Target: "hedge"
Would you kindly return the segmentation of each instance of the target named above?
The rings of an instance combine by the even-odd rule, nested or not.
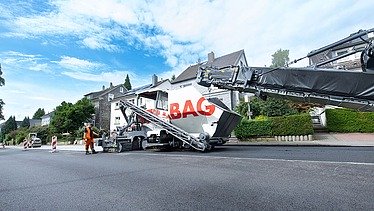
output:
[[[374,112],[360,112],[347,109],[326,109],[327,128],[329,132],[351,133],[353,132],[370,133],[374,133]]]
[[[272,130],[271,121],[269,120],[260,121],[243,119],[240,123],[235,129],[234,131],[237,138],[250,138],[258,136],[271,136],[272,134]]]
[[[288,116],[274,117],[270,118],[272,122],[272,126],[273,134],[275,136],[281,135],[279,136],[292,135],[306,135],[313,134],[314,131],[313,128],[311,117],[309,114],[302,114],[298,115],[292,115]]]
[[[267,120],[261,121],[251,120],[247,120],[243,119],[239,125],[235,129],[235,134],[238,139],[266,136],[292,135],[306,135],[313,134],[313,128],[311,118],[309,114],[302,114],[300,115],[296,115],[277,117],[272,117]]]

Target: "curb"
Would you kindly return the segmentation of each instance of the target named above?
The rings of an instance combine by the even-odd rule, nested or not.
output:
[[[241,143],[235,144],[231,143],[227,144],[227,143],[221,146],[240,146],[244,147],[249,146],[247,147],[254,146],[277,147],[275,146],[284,147],[374,147],[374,146],[364,145],[358,145],[340,144],[341,145],[335,144],[317,144],[319,143],[312,144],[314,143],[308,144],[296,143],[294,144],[287,144],[279,143],[281,144],[271,143]]]

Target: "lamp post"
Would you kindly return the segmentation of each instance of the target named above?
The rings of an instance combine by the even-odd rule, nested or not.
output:
[[[249,96],[247,95],[244,96],[244,101],[246,102],[248,106],[248,110],[247,115],[248,115],[248,119],[252,119],[251,118],[252,113],[250,109]]]

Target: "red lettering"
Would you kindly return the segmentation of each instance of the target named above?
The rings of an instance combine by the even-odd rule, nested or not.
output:
[[[198,115],[194,109],[194,108],[192,104],[191,100],[187,100],[185,103],[183,111],[183,118],[186,118],[188,114],[189,115],[198,116]]]
[[[177,103],[171,103],[170,106],[170,115],[171,119],[178,119],[182,117],[180,116],[182,116],[180,111],[179,110],[179,104]]]
[[[179,108],[179,104],[177,103],[171,103],[170,106],[170,118],[172,119],[187,118],[188,115],[198,116],[200,114],[206,116],[212,116],[216,108],[214,104],[209,104],[204,106],[206,107],[203,110],[203,103],[207,100],[203,97],[201,97],[198,101],[196,106],[197,108],[197,112],[195,109],[193,105],[191,100],[187,100],[185,103],[182,114]]]
[[[210,116],[214,113],[215,109],[215,106],[213,104],[207,105],[205,106],[205,110],[202,109],[202,103],[206,100],[204,99],[206,98],[202,97],[198,100],[197,105],[197,111],[201,114],[206,116]]]

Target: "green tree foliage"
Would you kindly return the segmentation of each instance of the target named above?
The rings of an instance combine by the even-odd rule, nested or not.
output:
[[[30,121],[29,117],[25,117],[20,126],[24,128],[29,128],[30,126]]]
[[[126,78],[124,84],[124,85],[127,90],[131,90],[132,88],[128,74],[127,73]]]
[[[269,98],[265,101],[262,100],[256,97],[253,97],[249,102],[252,115],[251,117],[253,118],[257,117],[261,115],[271,117],[276,116],[280,116],[297,114],[298,112],[297,110],[292,107],[292,103],[286,100],[279,99],[273,98]],[[248,117],[248,103],[241,101],[237,107],[236,106],[236,111],[244,117]]]
[[[289,61],[289,50],[285,50],[279,49],[272,55],[272,63],[270,67],[274,67],[272,68],[278,67],[282,67],[286,65]]]
[[[5,135],[17,129],[17,124],[15,118],[15,116],[11,116],[4,124],[2,127],[2,130],[1,130]]]
[[[2,111],[3,107],[5,104],[1,98],[0,101],[0,120],[4,120],[4,115],[3,117]],[[5,84],[5,79],[1,77],[2,74],[1,65],[0,63],[0,86],[6,85]]]
[[[45,115],[45,113],[44,108],[38,108],[38,110],[34,113],[33,118],[34,119],[41,119],[41,117]]]
[[[270,98],[266,101],[265,101],[264,105],[261,110],[261,114],[270,117],[279,116],[283,116],[296,114],[298,113],[297,110],[293,109],[290,102],[286,100],[271,98]]]
[[[175,80],[176,77],[174,73],[171,78],[171,81]]]
[[[83,98],[74,104],[63,101],[60,105],[56,107],[55,112],[50,125],[51,132],[56,133],[65,133],[67,132],[72,134],[81,127],[82,127],[84,122],[88,122],[88,121],[92,116],[95,112],[94,107],[91,102],[91,101],[86,98]]]

